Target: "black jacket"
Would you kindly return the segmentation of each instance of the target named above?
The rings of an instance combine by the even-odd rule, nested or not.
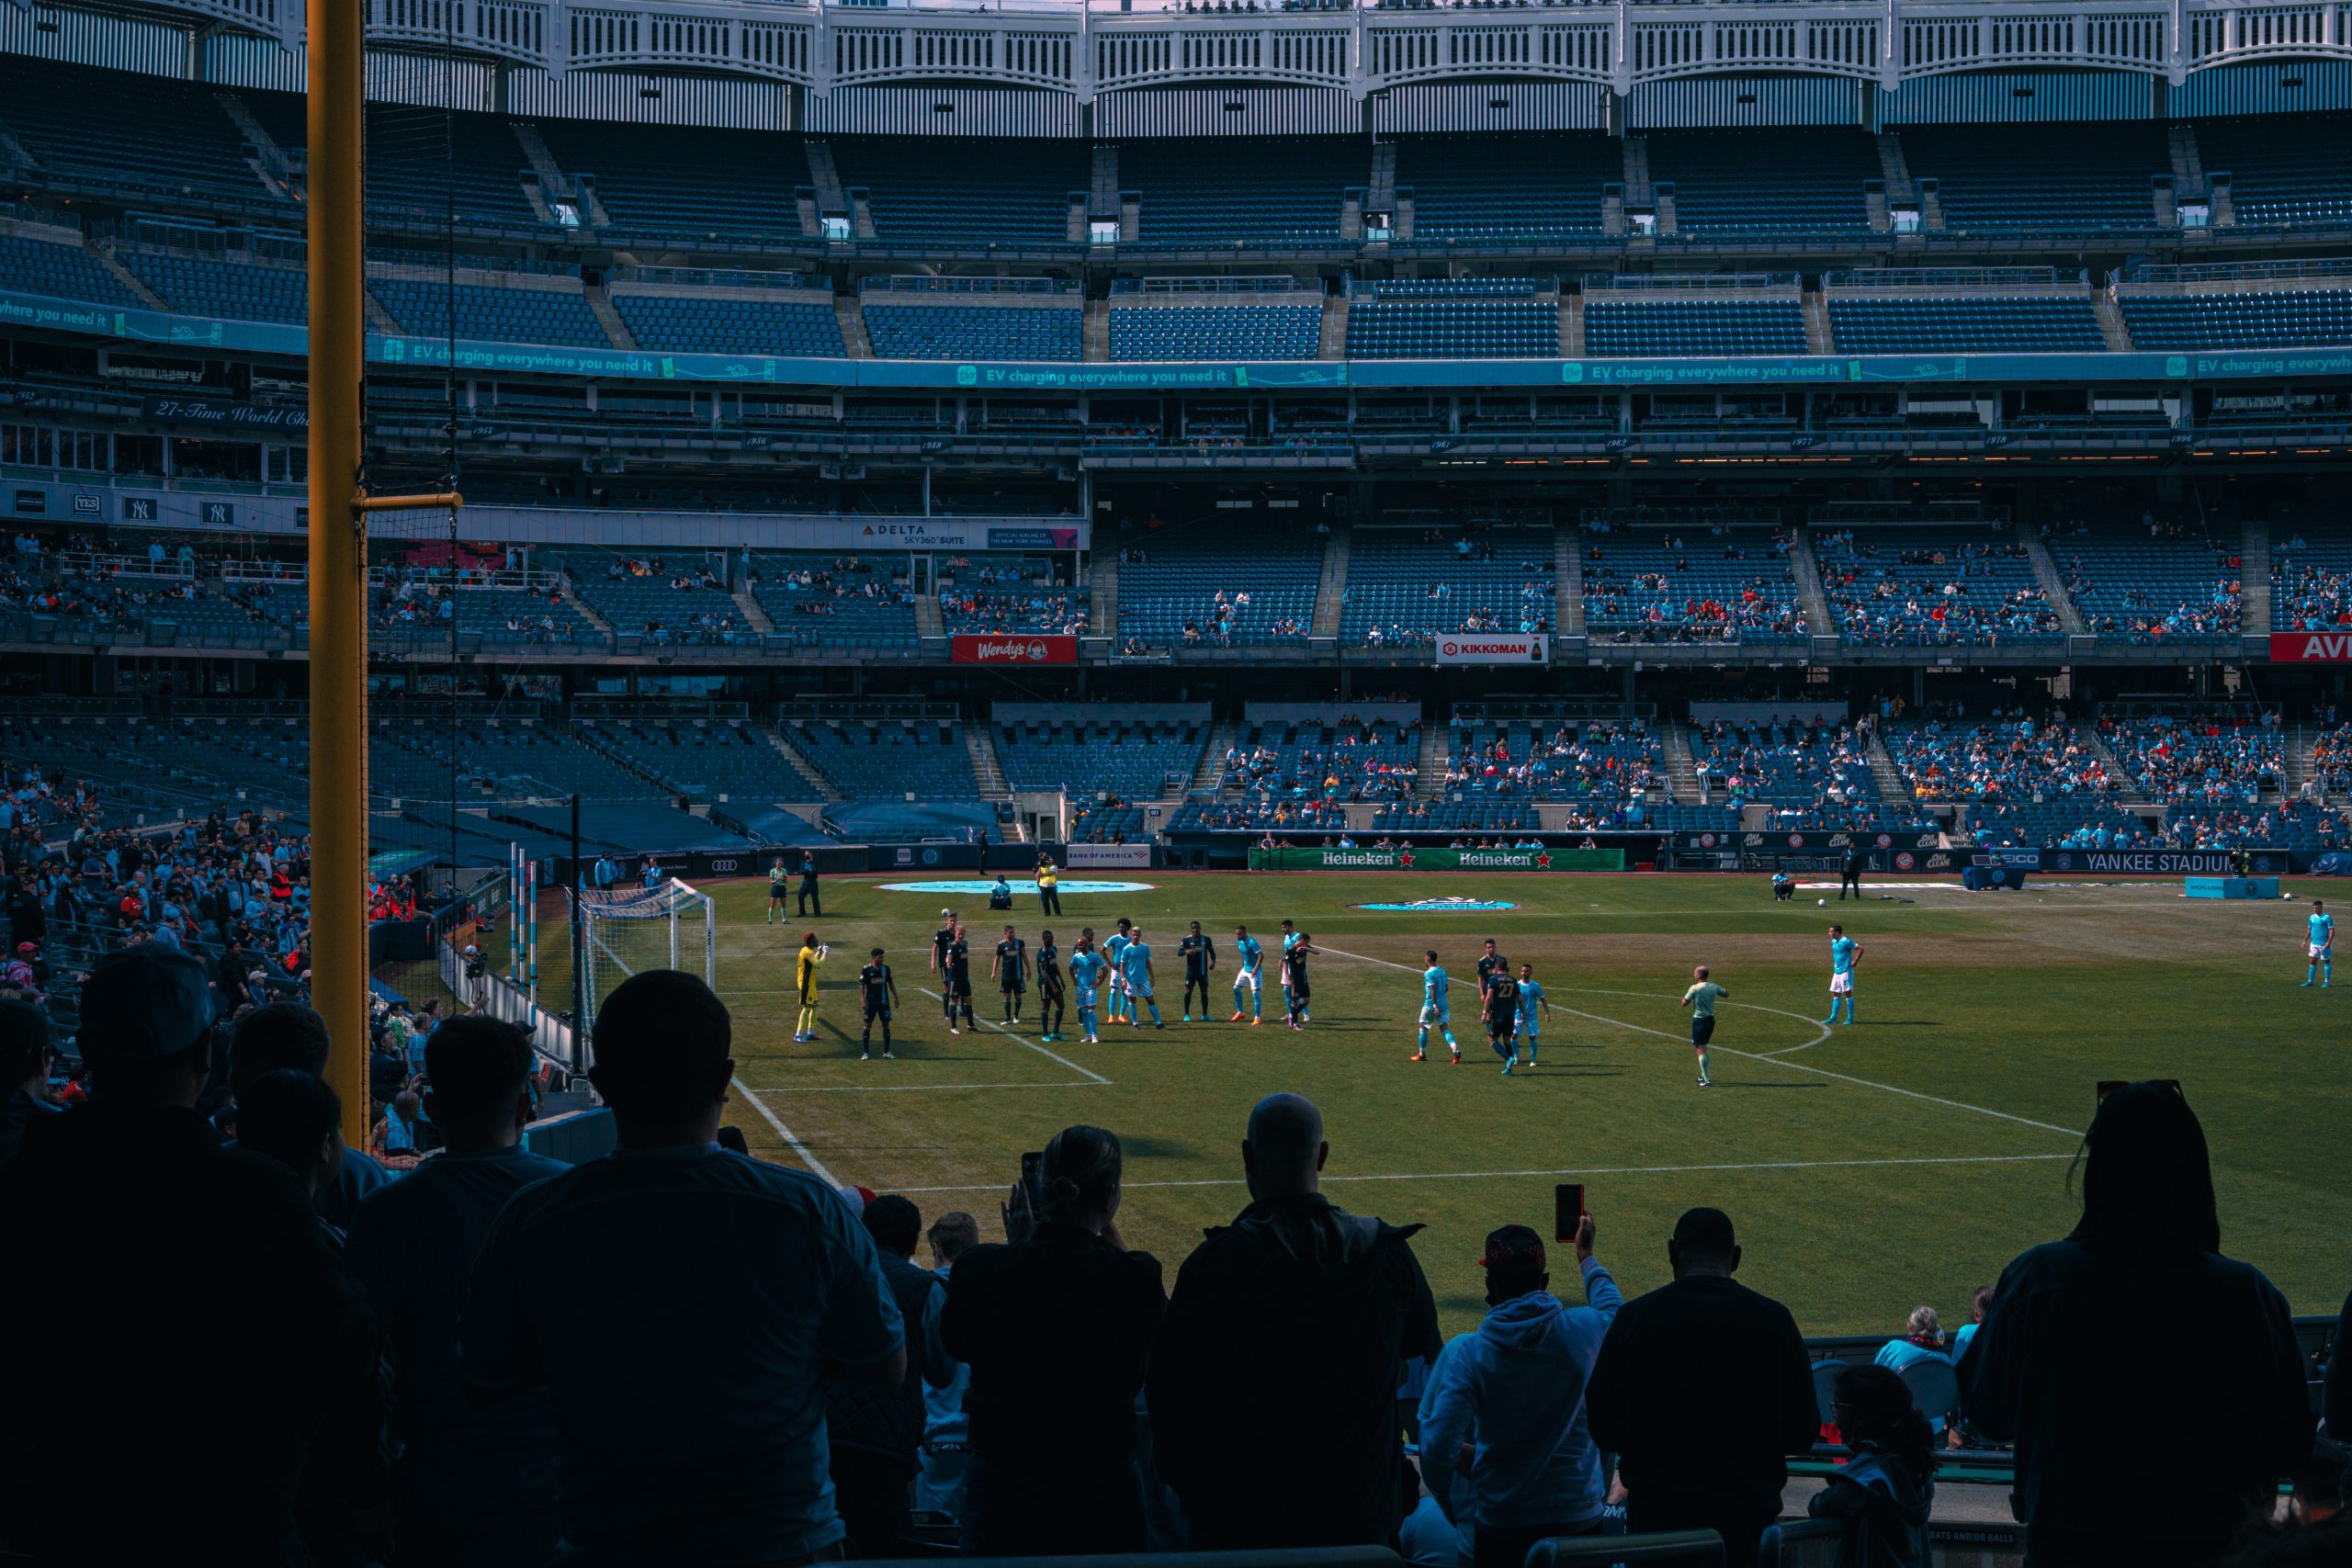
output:
[[[925,1413],[921,1354],[910,1354],[906,1375],[899,1390],[887,1392],[833,1384],[827,1387],[827,1429],[830,1447],[883,1454],[901,1462],[909,1477],[918,1472]],[[931,1295],[942,1286],[937,1277],[907,1260],[882,1250],[878,1254],[884,1280],[899,1309],[910,1348],[916,1345]]]
[[[1398,1227],[1337,1209],[1317,1194],[1252,1203],[1229,1226],[1213,1231],[1179,1270],[1148,1387],[1156,1465],[1185,1503],[1195,1550],[1385,1544],[1394,1540],[1401,1515],[1396,1388],[1400,1359],[1437,1354],[1442,1346],[1430,1290],[1408,1241],[1420,1226]],[[1236,1460],[1238,1439],[1246,1450],[1279,1457],[1279,1479]]]

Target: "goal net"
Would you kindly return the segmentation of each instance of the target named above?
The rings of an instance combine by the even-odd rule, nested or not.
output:
[[[709,897],[673,877],[653,888],[576,889],[573,901],[580,928],[588,1032],[593,1040],[595,1020],[606,997],[630,976],[654,969],[681,969],[698,976],[715,988],[715,906]]]

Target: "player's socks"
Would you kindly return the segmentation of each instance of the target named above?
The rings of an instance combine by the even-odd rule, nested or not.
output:
[[[1424,1026],[1419,1030],[1418,1037],[1417,1051],[1425,1055],[1428,1043],[1429,1030]]]
[[[1448,1028],[1443,1031],[1443,1036],[1450,1050],[1454,1054],[1459,1055],[1459,1047],[1456,1039]]]
[[[1698,1082],[1702,1087],[1708,1086],[1711,1082],[1708,1070],[1709,1063],[1708,1053],[1702,1049],[1697,1053],[1698,1062]]]
[[[1513,1076],[1516,1057],[1507,1056],[1501,1070],[1501,1076]]]

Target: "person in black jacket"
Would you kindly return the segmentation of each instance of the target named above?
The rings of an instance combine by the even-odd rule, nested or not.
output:
[[[1842,852],[1840,860],[1840,883],[1838,897],[1840,902],[1844,902],[1849,890],[1858,902],[1863,897],[1860,878],[1864,864],[1863,853],[1859,848],[1849,844]]]
[[[846,1551],[852,1559],[900,1556],[899,1544],[911,1524],[910,1486],[919,1471],[925,1412],[921,1359],[910,1356],[903,1382],[891,1392],[828,1384],[826,1417],[835,1507],[847,1529]],[[911,1336],[919,1331],[938,1280],[911,1261],[922,1227],[917,1205],[901,1195],[880,1195],[867,1202],[860,1220],[876,1245],[884,1280]]]
[[[1166,1302],[1159,1259],[1126,1248],[1115,1226],[1124,1153],[1114,1134],[1082,1124],[1066,1129],[1046,1145],[1039,1170],[1043,1207],[1033,1217],[1025,1187],[1015,1186],[1005,1211],[1008,1244],[977,1247],[958,1260],[950,1276],[939,1327],[944,1351],[971,1369],[967,1405],[971,1457],[963,1534],[966,1551],[986,1557],[1126,1552],[1145,1547],[1143,1497],[1136,1457],[1138,1430],[1136,1402]]]
[[[1746,1568],[1756,1562],[1760,1534],[1780,1516],[1788,1454],[1808,1452],[1820,1425],[1809,1360],[1793,1318],[1782,1303],[1740,1286],[1731,1278],[1742,1258],[1730,1219],[1716,1208],[1695,1208],[1681,1214],[1668,1247],[1674,1282],[1625,1303],[1603,1341],[1586,1396],[1592,1441],[1619,1456],[1633,1532],[1712,1528],[1724,1537],[1725,1568]]]
[[[2085,1140],[2082,1220],[2068,1237],[2030,1249],[2007,1267],[1961,1369],[1967,1412],[1978,1432],[2016,1446],[2016,1509],[2027,1528],[2027,1568],[2132,1562],[2139,1568],[2190,1568],[2218,1561],[2242,1526],[2274,1506],[2278,1482],[2308,1461],[2314,1433],[2304,1368],[2285,1298],[2257,1269],[2223,1257],[2209,1153],[2200,1124],[2176,1086],[2153,1081],[2129,1084],[2103,1099]],[[2195,1486],[2147,1468],[2127,1434],[2193,1431],[2204,1456]],[[2182,1325],[2194,1325],[2195,1359],[2180,1361]]]

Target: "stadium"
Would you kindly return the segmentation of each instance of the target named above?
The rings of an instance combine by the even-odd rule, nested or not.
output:
[[[80,1349],[33,1373],[0,1454],[0,1561],[452,1564],[1202,1559],[1245,1568],[1585,1562],[2042,1565],[2348,1562],[2352,1029],[2332,991],[2332,892],[2352,865],[2352,11],[2336,0],[0,0],[0,852],[8,882],[0,1212],[48,1247],[0,1313],[0,1338]],[[161,1445],[112,1452],[103,1413],[138,1400]],[[1233,1439],[1280,1452],[1288,1484],[1233,1476]],[[159,1338],[136,1303],[195,1303]]]

